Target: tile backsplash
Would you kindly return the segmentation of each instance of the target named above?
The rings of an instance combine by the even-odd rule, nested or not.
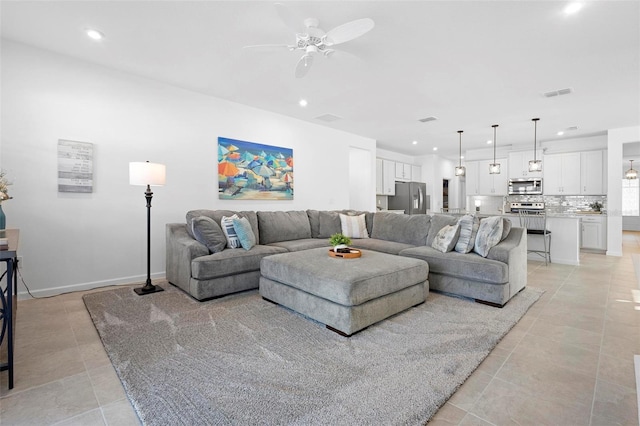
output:
[[[607,207],[607,195],[582,195],[564,196],[518,195],[506,196],[507,203],[512,202],[544,202],[548,213],[561,214],[572,214],[587,210],[592,210],[589,205],[597,201],[603,205],[601,210],[605,215]]]

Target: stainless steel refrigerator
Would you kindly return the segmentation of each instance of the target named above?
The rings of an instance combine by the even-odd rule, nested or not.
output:
[[[395,187],[395,196],[388,196],[388,210],[404,210],[406,214],[425,214],[429,207],[430,201],[429,196],[426,195],[426,184],[419,182],[396,182]]]

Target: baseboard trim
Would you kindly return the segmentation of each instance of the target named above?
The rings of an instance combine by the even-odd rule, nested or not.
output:
[[[107,280],[89,282],[43,289],[32,289],[31,294],[35,297],[48,297],[70,292],[83,291],[104,287],[122,285],[127,285],[139,283],[143,286],[147,277],[145,273],[144,275],[140,275],[118,278]],[[18,300],[24,300],[32,298],[26,290],[17,292]],[[158,280],[167,278],[165,271],[151,274],[152,280]],[[19,282],[19,287],[23,287]]]

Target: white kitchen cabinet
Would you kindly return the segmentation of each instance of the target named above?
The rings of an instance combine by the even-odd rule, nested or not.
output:
[[[600,150],[596,151],[588,151],[580,153],[581,159],[581,189],[580,194],[587,195],[601,195],[606,193],[604,186],[604,178],[606,175],[604,172],[605,165],[603,159],[603,151]]]
[[[606,217],[602,216],[597,216],[586,216],[581,218],[581,248],[591,249],[606,250],[607,248],[607,241],[606,237],[607,231]]]
[[[522,151],[510,152],[508,158],[508,174],[507,178],[536,177],[542,177],[542,171],[536,172],[529,172],[529,161],[534,159],[533,149],[528,151]],[[537,150],[537,154],[536,159],[541,160],[543,159],[541,150]],[[543,162],[543,169],[545,165]]]
[[[467,196],[477,195],[481,194],[479,192],[478,169],[479,163],[478,161],[469,161],[465,163],[466,170],[465,177],[465,191]]]
[[[382,195],[395,195],[395,162],[390,160],[383,160],[383,165],[382,169],[383,173],[383,182]]]
[[[581,155],[578,151],[574,153],[569,153],[545,155],[543,159],[543,173],[544,177],[543,186],[543,191],[545,195],[577,195],[581,193],[580,181],[581,171]]]
[[[501,174],[489,174],[489,164],[493,163],[493,159],[478,161],[478,195],[507,195],[508,189],[508,179],[507,175],[508,171],[508,160],[505,158],[500,158],[495,161],[501,165]]]
[[[380,195],[383,194],[383,160],[379,158],[376,158],[376,195]]]
[[[411,181],[416,182],[422,182],[422,179],[421,166],[411,165]]]
[[[400,162],[396,162],[395,165],[395,178],[396,180],[405,181],[411,181],[411,164],[402,163]]]

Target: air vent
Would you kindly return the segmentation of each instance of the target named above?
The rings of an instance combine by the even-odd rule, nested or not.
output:
[[[315,117],[315,119],[327,122],[331,122],[335,121],[340,120],[343,118],[329,113]]]
[[[566,89],[561,89],[547,92],[543,93],[543,96],[548,98],[553,97],[564,95],[566,95],[571,93],[574,91],[570,88],[564,88]]]
[[[566,127],[566,131],[574,131],[578,130],[578,127],[576,126],[572,126],[567,128]]]
[[[438,120],[437,119],[437,117],[433,116],[430,116],[417,120],[424,123],[434,121]]]

